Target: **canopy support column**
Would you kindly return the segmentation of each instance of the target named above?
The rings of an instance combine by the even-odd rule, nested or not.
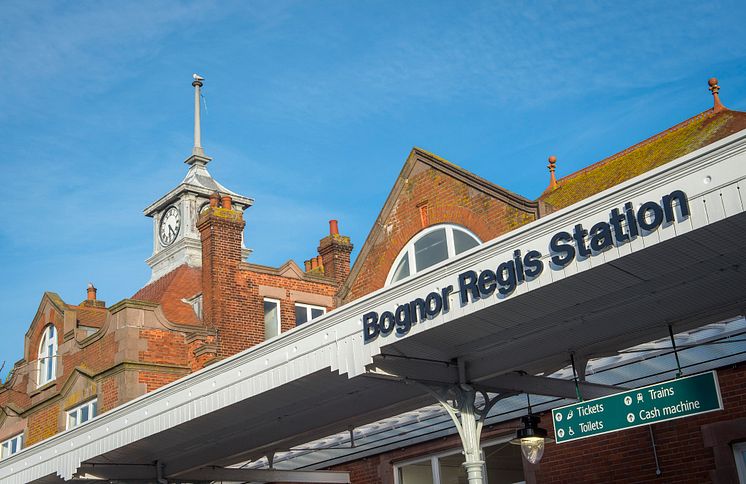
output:
[[[480,444],[483,422],[492,406],[505,396],[497,395],[491,398],[486,392],[476,390],[473,386],[465,384],[450,386],[442,386],[424,385],[427,389],[438,401],[451,417],[456,427],[462,443],[465,460],[463,465],[466,470],[469,484],[484,484],[484,462]],[[477,406],[477,393],[481,394],[483,402],[481,406]]]

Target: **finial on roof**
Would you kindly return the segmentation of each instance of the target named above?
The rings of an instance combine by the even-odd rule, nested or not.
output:
[[[719,98],[719,93],[720,87],[717,78],[714,77],[709,79],[708,83],[709,85],[709,89],[712,93],[714,98],[714,102],[713,111],[718,112],[727,109],[721,102]]]
[[[556,156],[552,155],[548,159],[549,163],[548,166],[550,173],[550,181],[548,189],[553,189],[557,187],[557,181],[555,175]]]

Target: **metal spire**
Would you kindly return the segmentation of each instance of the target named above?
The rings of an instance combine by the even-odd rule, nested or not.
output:
[[[191,156],[184,162],[190,165],[198,164],[203,165],[207,164],[212,159],[204,154],[204,151],[201,145],[201,113],[200,109],[201,89],[203,85],[204,77],[194,73],[192,85],[194,88],[194,144]]]
[[[204,78],[195,73],[193,76],[194,81],[192,83],[195,89],[194,96],[194,141],[193,154],[198,155],[203,155],[204,153],[201,144],[200,105],[201,88],[203,85]]]

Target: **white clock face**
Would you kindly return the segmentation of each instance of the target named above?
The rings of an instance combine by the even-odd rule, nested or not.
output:
[[[181,224],[180,212],[177,207],[172,206],[167,209],[163,215],[160,223],[159,234],[160,239],[163,245],[167,246],[173,243],[179,232]]]

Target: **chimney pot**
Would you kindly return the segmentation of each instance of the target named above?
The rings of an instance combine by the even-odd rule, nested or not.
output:
[[[212,207],[214,208],[218,206],[218,202],[220,198],[219,194],[216,192],[211,195],[210,196],[210,207]]]
[[[311,266],[311,270],[313,270],[317,269],[318,265],[318,259],[315,257],[310,260]]]
[[[337,220],[331,220],[329,221],[330,229],[330,235],[339,235],[338,222]]]
[[[231,197],[226,195],[221,198],[222,204],[222,208],[227,209],[231,209],[232,205],[232,201]]]
[[[87,287],[87,300],[92,301],[96,300],[96,296],[97,290],[92,283],[89,283]]]
[[[310,260],[306,260],[304,263],[306,273],[307,272],[311,270],[311,262]]]

